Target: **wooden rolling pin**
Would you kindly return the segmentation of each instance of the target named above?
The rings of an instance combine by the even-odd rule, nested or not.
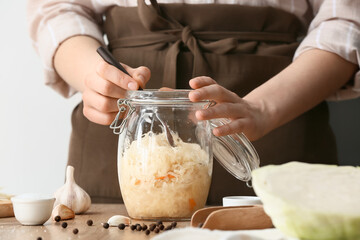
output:
[[[0,218],[7,217],[13,217],[14,215],[12,202],[10,200],[6,199],[0,199]]]
[[[272,228],[273,226],[272,222],[270,218],[264,211],[262,205],[254,205],[250,206],[226,207],[212,207],[200,209],[193,214],[191,221],[191,227],[200,227],[209,229],[214,230],[242,230],[261,229]]]

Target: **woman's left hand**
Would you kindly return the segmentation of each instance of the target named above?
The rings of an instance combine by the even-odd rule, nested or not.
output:
[[[212,100],[216,102],[216,105],[207,109],[200,110],[196,112],[196,118],[199,120],[208,120],[216,118],[227,118],[231,121],[228,124],[218,127],[213,130],[213,134],[216,136],[222,136],[242,132],[251,140],[256,140],[267,134],[267,112],[265,108],[265,104],[262,104],[261,101],[255,103],[247,101],[236,94],[217,84],[216,81],[209,77],[202,76],[190,80],[189,84],[194,90],[190,92],[189,97],[191,101],[195,102],[203,100]]]

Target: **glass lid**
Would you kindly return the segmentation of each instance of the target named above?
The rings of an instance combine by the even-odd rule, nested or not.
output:
[[[214,136],[213,149],[213,153],[217,161],[230,173],[235,177],[240,180],[248,182],[251,180],[251,171],[259,167],[260,162],[258,154],[255,149],[251,143],[244,134],[236,134],[218,137]],[[223,119],[214,119],[210,120],[211,128],[212,130],[219,126],[225,125],[230,120],[222,118]]]

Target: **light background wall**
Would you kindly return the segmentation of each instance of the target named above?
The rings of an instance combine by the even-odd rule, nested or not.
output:
[[[43,84],[43,79],[41,63],[31,45],[26,26],[26,16],[25,12],[26,0],[6,1],[0,0],[0,24],[1,28],[0,47],[0,187],[4,187],[0,192],[15,194],[27,192],[52,193],[63,184],[65,167],[67,159],[70,130],[70,117],[72,109],[81,99],[80,94],[70,99],[65,99]],[[331,123],[334,128],[337,139],[341,164],[360,165],[360,99],[330,104],[331,110]]]
[[[45,85],[40,61],[31,45],[31,41],[28,35],[26,17],[26,0],[7,1],[0,0],[0,24],[1,28],[0,49],[0,181],[1,192],[16,194],[27,192],[51,193],[63,184],[64,178],[64,171],[67,159],[68,149],[68,141],[70,134],[70,118],[71,112],[76,103],[80,101],[80,95],[70,99],[65,99]]]

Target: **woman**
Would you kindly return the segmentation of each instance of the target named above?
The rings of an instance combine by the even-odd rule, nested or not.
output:
[[[215,107],[197,112],[196,117],[202,120],[223,117],[231,119],[230,123],[213,131],[214,135],[220,136],[243,131],[253,142],[263,164],[297,161],[328,163],[336,164],[336,150],[334,138],[328,123],[328,110],[323,100],[333,95],[340,99],[356,97],[360,94],[356,90],[360,83],[359,64],[359,17],[360,3],[356,1],[308,1],[304,0],[294,1],[269,0],[261,1],[239,0],[236,5],[231,0],[215,1],[190,0],[186,1],[151,1],[151,5],[147,5],[144,0],[132,1],[111,0],[95,1],[29,1],[28,9],[30,21],[31,36],[40,55],[45,63],[46,82],[67,98],[78,91],[82,93],[83,101],[74,110],[72,118],[73,129],[68,163],[76,168],[76,180],[91,195],[94,202],[106,202],[121,201],[116,172],[117,137],[107,128],[117,113],[116,99],[124,97],[126,90],[167,87],[195,89],[188,95],[192,101],[211,99],[218,103]],[[208,204],[218,204],[223,196],[252,194],[251,190],[230,175],[219,165],[215,163],[212,183],[208,200]],[[96,53],[97,48],[104,44],[103,33],[107,36],[110,49],[118,60],[123,63],[132,77],[126,75],[103,61]]]

